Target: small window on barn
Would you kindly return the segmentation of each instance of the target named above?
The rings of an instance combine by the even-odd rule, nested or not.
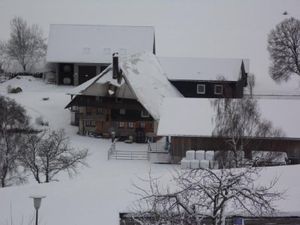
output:
[[[149,111],[143,110],[141,112],[141,117],[146,118],[150,117],[149,113],[147,112]]]
[[[120,108],[120,115],[125,115],[126,114],[126,110],[122,108],[121,110]]]
[[[223,94],[223,85],[215,85],[214,88],[214,94],[219,95]]]
[[[121,56],[126,56],[127,54],[127,50],[123,48],[119,49],[119,52]]]
[[[104,55],[109,56],[111,56],[111,49],[109,48],[104,48],[103,51]]]
[[[205,94],[206,90],[206,88],[205,84],[197,84],[197,94]]]
[[[145,128],[145,122],[141,122],[140,125],[141,128]]]
[[[134,122],[128,122],[128,127],[130,128],[134,128]]]
[[[84,47],[83,50],[83,54],[86,54],[84,55],[90,54],[90,48],[88,47]]]
[[[124,128],[125,127],[125,123],[123,122],[119,122],[119,128]]]

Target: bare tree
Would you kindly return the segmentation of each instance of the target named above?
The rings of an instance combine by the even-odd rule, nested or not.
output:
[[[249,74],[248,77],[248,87],[250,92],[250,96],[252,99],[253,95],[253,91],[255,84],[255,78],[254,74]]]
[[[20,171],[19,165],[17,160],[20,153],[21,148],[23,141],[23,134],[29,132],[29,119],[25,112],[25,109],[19,105],[14,101],[6,97],[0,96],[0,176],[1,186],[4,187],[11,184],[15,182],[22,181],[24,177],[19,173]]]
[[[39,158],[39,151],[41,147],[42,139],[45,135],[45,134],[44,130],[42,133],[36,134],[27,134],[25,138],[24,144],[20,154],[18,158],[23,166],[25,168],[31,172],[38,183],[41,183],[40,173],[41,173],[40,169],[40,164],[41,162]]]
[[[227,163],[220,166],[233,167],[240,167],[243,163],[242,159],[246,149],[249,145],[251,138],[262,137],[271,137],[275,136],[280,137],[284,135],[280,129],[273,128],[272,123],[269,121],[262,119],[256,100],[245,96],[243,99],[215,99],[212,103],[216,113],[215,118],[215,127],[212,135],[227,139],[226,142],[229,146],[228,151],[220,153],[219,163]],[[257,143],[257,148],[252,150],[259,150],[259,143]]]
[[[257,185],[255,181],[259,175],[259,171],[257,168],[250,167],[241,169],[226,169],[216,170],[202,169],[178,171],[174,177],[175,184],[172,184],[173,188],[163,188],[161,184],[150,176],[148,189],[135,185],[139,199],[135,207],[132,217],[136,224],[144,225],[149,224],[170,224],[193,225],[207,224],[220,225],[225,224],[226,216],[231,212],[257,216],[268,215],[272,215],[275,211],[275,201],[282,197],[282,193],[274,190],[277,180],[278,179],[274,179],[265,185]]]
[[[276,28],[271,31],[268,37],[268,49],[271,57],[272,63],[270,70],[270,74],[273,79],[278,82],[283,81],[287,81],[292,74],[296,74],[300,76],[300,20],[293,18],[288,18],[283,21],[276,26]]]
[[[10,61],[17,61],[21,66],[24,71],[29,71],[32,66],[39,61],[45,56],[46,48],[45,40],[44,40],[41,28],[37,25],[29,26],[25,20],[20,17],[14,17],[11,22],[11,28],[10,39],[6,42],[2,42],[0,46],[0,52],[2,56],[1,58],[4,60],[10,59]]]
[[[60,131],[43,132],[37,135],[29,135],[27,138],[27,143],[24,149],[23,153],[20,158],[25,168],[27,168],[31,171],[38,183],[42,183],[41,176],[45,177],[44,178],[44,182],[48,183],[59,173],[63,171],[67,171],[71,175],[77,173],[77,169],[79,165],[86,165],[85,160],[87,156],[88,152],[87,150],[81,150],[77,151],[70,146],[69,141],[65,134],[63,130],[58,130]]]

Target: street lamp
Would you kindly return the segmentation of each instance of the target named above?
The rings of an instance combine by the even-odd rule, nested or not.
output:
[[[41,205],[41,203],[42,199],[46,197],[47,196],[30,196],[32,197],[29,197],[33,199],[34,207],[36,211],[36,221],[35,225],[38,225],[38,211]]]

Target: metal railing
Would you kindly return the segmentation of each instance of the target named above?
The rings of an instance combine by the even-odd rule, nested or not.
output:
[[[112,143],[108,151],[108,160],[110,160],[111,156],[113,153],[114,152],[116,151],[116,143],[117,139],[115,139]]]
[[[113,154],[110,155],[110,159],[125,160],[148,160],[148,152],[142,151],[123,151],[117,150],[111,153]]]
[[[115,139],[115,140],[111,145],[108,151],[108,160],[113,159],[122,160],[148,160],[149,158],[149,156],[148,151],[133,151],[117,150],[116,145],[117,139]]]

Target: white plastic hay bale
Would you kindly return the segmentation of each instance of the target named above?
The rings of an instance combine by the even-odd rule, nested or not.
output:
[[[187,169],[191,168],[191,161],[186,159],[187,158],[183,158],[181,161],[181,168],[183,169]]]
[[[214,160],[214,151],[206,151],[205,154],[205,159],[208,160]]]
[[[186,159],[189,160],[194,160],[195,158],[195,151],[193,150],[188,150],[186,153]]]
[[[190,160],[191,168],[192,169],[199,169],[200,165],[200,161],[195,159],[196,160]]]
[[[205,158],[205,151],[201,150],[197,150],[199,151],[196,151],[195,155],[195,159],[200,160],[204,160]]]
[[[210,159],[209,164],[210,169],[219,169],[219,166],[218,161],[211,160]]]
[[[209,167],[209,160],[201,160],[200,163],[200,168],[208,169]]]

